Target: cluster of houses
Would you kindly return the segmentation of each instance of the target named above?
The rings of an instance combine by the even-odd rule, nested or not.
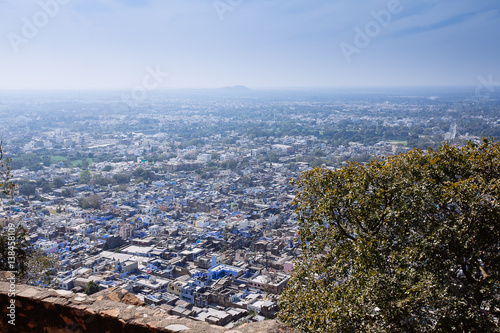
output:
[[[0,208],[0,224],[19,223],[27,229],[30,242],[35,248],[58,257],[58,272],[54,282],[59,288],[83,293],[92,280],[102,289],[120,287],[132,292],[149,306],[159,306],[169,313],[224,326],[232,325],[241,320],[262,320],[275,317],[277,310],[277,299],[286,286],[294,259],[301,253],[297,241],[298,224],[293,209],[293,189],[289,183],[287,171],[269,166],[265,168],[258,166],[249,167],[253,184],[241,184],[242,175],[230,170],[221,170],[215,178],[204,179],[195,172],[188,170],[168,171],[164,170],[148,183],[136,183],[133,178],[123,191],[117,191],[114,186],[100,186],[92,184],[78,184],[73,178],[64,176],[64,172],[75,172],[67,168],[52,166],[36,172],[37,177],[65,177],[66,183],[60,190],[71,188],[75,196],[65,198],[56,191],[41,194],[44,200],[31,200],[20,195],[4,199]],[[144,161],[113,163],[113,173],[131,173],[138,167],[145,167]],[[79,200],[91,196],[99,196],[100,208],[83,209],[79,205]],[[100,170],[110,163],[101,163],[94,166]],[[16,171],[16,177],[21,177],[22,171]],[[102,172],[105,177],[112,176]]]
[[[102,290],[119,286],[134,294],[149,306],[161,307],[169,313],[224,326],[232,325],[241,320],[262,320],[276,316],[278,298],[287,285],[295,258],[300,255],[299,228],[293,202],[295,191],[289,180],[299,176],[301,172],[324,163],[330,168],[350,158],[392,155],[409,150],[402,143],[382,141],[371,146],[355,142],[335,146],[312,135],[289,134],[277,137],[246,135],[233,131],[198,138],[185,143],[179,133],[158,131],[122,133],[113,130],[113,126],[157,123],[162,128],[193,125],[204,122],[208,125],[229,124],[229,119],[210,115],[205,117],[192,110],[185,114],[103,115],[94,123],[87,119],[80,125],[100,127],[102,133],[85,132],[68,129],[54,129],[31,135],[26,141],[22,133],[11,137],[24,144],[7,148],[9,153],[28,154],[51,151],[54,155],[38,168],[21,168],[11,171],[15,182],[37,182],[36,192],[31,197],[18,192],[11,197],[2,197],[0,205],[0,226],[12,222],[25,226],[33,248],[58,257],[57,272],[54,282],[58,288],[84,292],[91,281],[95,282]],[[361,118],[335,113],[321,120],[314,115],[295,112],[288,118],[298,123],[335,124],[342,120],[349,120],[353,129],[357,123],[373,122],[375,126],[383,120],[383,126],[414,126],[413,119],[380,119],[373,115]],[[238,119],[253,126],[262,120]],[[86,206],[81,203],[90,198],[94,201]],[[274,125],[275,118],[261,124]],[[294,105],[282,104],[291,110]],[[44,182],[53,186],[43,187]]]

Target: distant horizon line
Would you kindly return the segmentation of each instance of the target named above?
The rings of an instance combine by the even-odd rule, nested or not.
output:
[[[231,85],[233,86],[211,87],[197,87],[157,88],[148,92],[153,93],[158,92],[181,91],[191,90],[194,91],[214,91],[235,88],[246,88],[246,91],[297,91],[340,90],[359,90],[363,89],[374,90],[397,89],[474,89],[475,85],[416,85],[412,86],[408,85],[398,86],[343,86],[329,87],[325,86],[313,87],[300,87],[296,86],[290,87],[255,87],[243,85]],[[0,92],[87,92],[110,92],[129,91],[131,88],[11,88],[0,88]]]

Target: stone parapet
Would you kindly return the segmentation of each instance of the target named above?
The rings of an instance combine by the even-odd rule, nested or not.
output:
[[[79,293],[62,290],[46,289],[23,285],[11,286],[9,282],[0,282],[0,302],[2,306],[0,328],[0,332],[46,332],[50,333],[81,332],[183,332],[190,333],[205,332],[216,333],[220,332],[235,333],[241,333],[260,332],[264,333],[285,332],[295,332],[282,323],[274,320],[244,324],[230,330],[203,322],[169,315],[160,308],[151,308],[144,306],[131,305],[106,299],[99,299]],[[8,307],[11,302],[15,303],[14,316],[7,316],[13,311]],[[11,325],[10,318],[15,318],[15,325]],[[11,292],[15,288],[15,297]]]

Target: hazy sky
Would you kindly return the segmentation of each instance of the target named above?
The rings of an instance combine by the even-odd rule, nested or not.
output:
[[[494,0],[268,0],[0,0],[0,89],[89,89],[110,88],[129,89],[146,84],[149,88],[219,87],[233,85],[245,85],[251,88],[282,87],[364,87],[379,86],[476,85],[480,76],[500,81],[500,1]],[[161,74],[150,75],[154,71],[169,72],[168,76]]]

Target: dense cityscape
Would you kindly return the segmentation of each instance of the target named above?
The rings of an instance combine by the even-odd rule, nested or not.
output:
[[[351,93],[262,91],[254,92],[242,86],[216,90],[160,92],[151,92],[147,101],[129,105],[120,100],[119,93],[63,92],[51,96],[22,93],[3,96],[0,102],[0,127],[5,155],[11,158],[12,178],[17,190],[1,198],[0,224],[19,223],[26,229],[29,242],[42,253],[54,259],[54,268],[44,270],[48,278],[32,277],[31,284],[80,292],[92,291],[113,300],[120,298],[117,287],[128,292],[129,302],[156,307],[167,313],[230,328],[247,321],[259,321],[276,317],[278,298],[286,286],[295,260],[301,253],[294,199],[295,193],[293,182],[302,172],[318,166],[333,170],[352,163],[365,163],[417,149],[437,148],[444,142],[462,145],[468,141],[479,142],[481,137],[500,137],[500,122],[497,99],[478,99],[473,90],[453,91],[398,90],[389,94],[375,91]]]

